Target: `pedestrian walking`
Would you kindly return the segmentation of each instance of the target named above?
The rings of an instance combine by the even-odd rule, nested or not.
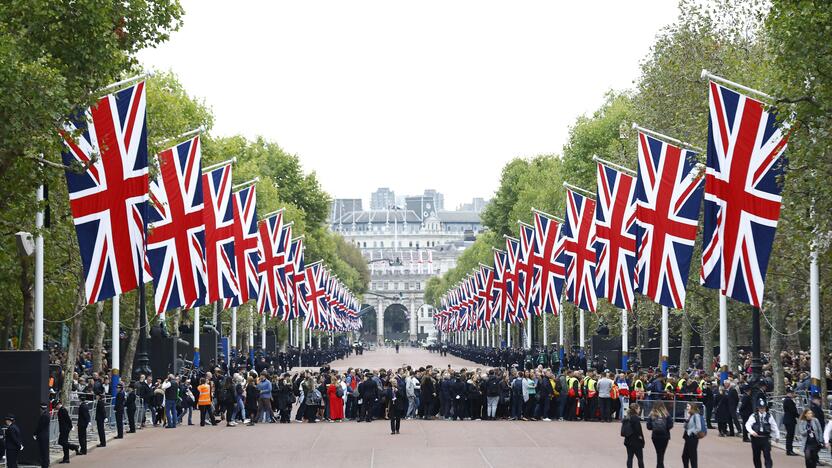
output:
[[[703,437],[706,432],[704,420],[700,413],[698,405],[692,404],[688,404],[686,410],[686,418],[683,435],[684,443],[682,455],[682,460],[684,468],[698,468],[698,447],[699,439]]]
[[[800,417],[800,433],[801,437],[804,442],[804,455],[806,468],[816,468],[819,462],[819,452],[821,448],[822,433],[823,429],[819,420],[811,409],[805,409]]]
[[[72,427],[72,421],[68,411],[59,400],[56,404],[59,428],[58,444],[63,448],[63,458],[60,463],[70,463],[69,453],[71,450],[75,451],[76,455],[80,454],[78,445],[69,443],[69,437]]]
[[[640,406],[635,403],[629,406],[626,418],[622,421],[621,434],[624,439],[624,444],[626,448],[627,456],[626,464],[627,468],[632,468],[633,464],[633,458],[637,458],[638,468],[644,468],[644,461],[643,450],[645,443],[640,418]]]
[[[646,422],[648,430],[651,430],[651,439],[656,453],[657,461],[656,468],[664,468],[664,456],[671,437],[670,432],[673,425],[673,419],[669,414],[667,410],[663,404],[656,402]]]
[[[771,456],[771,439],[779,440],[780,435],[778,425],[772,415],[768,413],[768,408],[764,400],[758,400],[757,405],[757,410],[749,417],[744,425],[744,429],[748,432],[751,441],[752,449],[753,464],[755,468],[762,468],[761,457],[764,459],[766,468],[770,468],[774,465]]]

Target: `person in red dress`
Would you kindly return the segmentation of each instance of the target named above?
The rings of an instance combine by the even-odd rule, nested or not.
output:
[[[334,421],[341,421],[344,417],[344,399],[343,401],[344,392],[343,388],[339,380],[334,376],[332,375],[330,383],[327,387],[327,392],[329,400],[329,405],[330,419]]]

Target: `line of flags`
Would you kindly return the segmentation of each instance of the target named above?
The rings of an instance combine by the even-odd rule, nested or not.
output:
[[[433,315],[437,328],[445,332],[481,329],[499,321],[514,323],[546,313],[560,314],[562,294],[581,309],[594,312],[601,297],[620,309],[631,312],[638,293],[668,308],[683,309],[702,201],[704,196],[704,223],[700,281],[703,286],[720,290],[724,296],[761,308],[765,277],[780,211],[787,136],[778,126],[775,115],[761,102],[710,80],[707,160],[704,168],[696,162],[697,155],[691,146],[638,126],[638,168],[634,171],[597,158],[597,186],[592,192],[566,184],[566,208],[563,219],[533,209],[534,225],[521,223],[518,238],[507,236],[505,249],[494,249],[493,268],[482,264],[442,297],[440,310]]]
[[[207,168],[202,168],[201,141],[199,134],[157,154],[158,177],[149,181],[147,139],[145,81],[141,81],[127,88],[104,96],[92,107],[69,118],[61,132],[65,145],[62,157],[67,166],[83,165],[82,171],[66,170],[70,202],[84,271],[86,298],[92,304],[138,288],[139,283],[153,281],[155,309],[158,315],[174,308],[191,308],[220,301],[223,308],[237,307],[254,300],[259,312],[285,321],[301,319],[307,328],[334,331],[357,330],[361,325],[358,300],[321,262],[305,265],[303,237],[292,238],[292,223],[284,223],[282,210],[257,219],[255,180],[232,187],[232,160]]]

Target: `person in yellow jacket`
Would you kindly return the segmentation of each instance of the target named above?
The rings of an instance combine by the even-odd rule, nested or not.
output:
[[[200,384],[197,388],[199,393],[198,400],[198,406],[200,413],[200,426],[205,426],[206,420],[206,416],[209,416],[211,408],[211,394],[210,385],[206,384],[206,380],[204,377],[200,379]],[[215,425],[213,418],[211,415],[210,420],[211,425]]]
[[[586,381],[587,396],[586,407],[586,414],[584,420],[589,421],[595,420],[599,402],[598,401],[597,382],[595,373],[592,370]]]

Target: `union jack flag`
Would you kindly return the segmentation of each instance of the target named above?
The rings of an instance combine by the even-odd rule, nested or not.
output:
[[[781,177],[784,173],[785,151],[788,137],[778,127],[775,114],[766,111],[762,103],[710,81],[710,107],[705,195],[703,249],[701,279],[703,285],[710,288],[719,288],[723,294],[756,307],[761,307],[766,273],[781,207]]]
[[[526,317],[532,314],[539,316],[541,312],[539,300],[539,280],[540,270],[536,266],[534,252],[540,249],[536,245],[536,235],[534,226],[521,223],[519,241],[520,246],[519,250],[520,254],[517,263],[519,290],[518,308],[521,312],[520,315]]]
[[[636,185],[637,208],[636,240],[638,247],[635,275],[635,290],[661,305],[679,309],[685,306],[686,289],[697,226],[702,193],[702,178],[696,174],[695,153],[653,138],[643,133],[639,133],[638,160],[638,177]]]
[[[234,215],[234,223],[233,228],[234,234],[235,266],[239,282],[237,286],[238,294],[225,300],[225,308],[235,307],[244,304],[258,295],[258,266],[260,259],[258,251],[259,243],[256,209],[256,194],[254,186],[250,186],[233,193]]]
[[[203,198],[205,202],[204,210],[206,266],[207,278],[207,294],[203,302],[199,301],[196,305],[202,305],[223,299],[236,297],[239,293],[235,259],[234,238],[234,214],[232,196],[232,167],[229,163],[202,175]]]
[[[88,303],[92,304],[137,288],[142,274],[144,282],[152,278],[145,254],[145,226],[147,219],[148,181],[145,82],[140,83],[102,98],[84,113],[71,117],[61,132],[65,147],[61,157],[67,166],[75,162],[89,166],[83,173],[66,171],[70,205],[78,239],[85,280],[85,292]],[[100,156],[93,164],[89,164],[96,155]]]
[[[507,257],[506,252],[495,248],[493,249],[494,255],[494,280],[492,288],[491,297],[492,309],[497,312],[500,321],[508,321],[508,305],[509,299],[506,282]]]
[[[480,264],[479,274],[478,278],[480,282],[478,300],[478,306],[481,310],[480,315],[482,316],[486,326],[490,327],[494,317],[492,303],[492,294],[494,282],[494,269],[490,267]]]
[[[636,260],[636,218],[635,181],[634,177],[599,163],[597,167],[597,204],[595,214],[596,239],[594,246],[596,254],[596,293],[598,298],[606,298],[616,307],[630,311],[634,304],[633,278]]]
[[[305,282],[305,268],[304,255],[303,236],[294,240],[290,250],[289,257],[291,273],[291,281],[290,300],[291,304],[289,317],[285,320],[290,320],[298,317],[302,317],[306,315],[306,304],[305,297],[307,293]],[[287,268],[287,275],[289,273]]]
[[[147,254],[154,280],[154,300],[157,314],[179,307],[188,307],[206,295],[205,260],[205,232],[203,216],[203,195],[201,175],[201,144],[198,136],[158,154],[159,177],[150,184],[151,208],[149,212],[149,226]]]
[[[566,189],[566,214],[562,229],[562,234],[564,238],[564,248],[562,260],[565,266],[566,276],[566,292],[567,298],[580,308],[595,313],[597,305],[595,282],[596,253],[592,247],[595,240],[595,230],[594,215],[596,202],[573,191]]]
[[[519,305],[523,299],[522,295],[518,265],[519,258],[521,254],[519,240],[506,236],[506,267],[505,274],[508,310],[508,318],[511,323],[525,319],[525,310],[520,310]]]
[[[535,229],[536,241],[534,245],[535,266],[539,269],[537,290],[538,290],[540,309],[545,313],[559,314],[561,309],[561,299],[565,278],[565,268],[561,256],[564,250],[565,240],[561,233],[561,226],[557,221],[540,212],[535,212]]]
[[[316,262],[306,267],[305,272],[306,278],[305,282],[308,289],[306,299],[307,304],[306,308],[308,312],[303,325],[307,328],[317,328],[321,326],[328,308],[326,297],[324,277],[324,268],[320,262]]]
[[[262,315],[268,312],[274,317],[277,313],[281,304],[285,302],[285,292],[282,288],[278,268],[284,263],[283,254],[279,249],[283,230],[283,211],[281,210],[276,213],[260,221],[258,225],[258,250],[260,261],[258,265],[258,292],[257,301],[258,311]]]

